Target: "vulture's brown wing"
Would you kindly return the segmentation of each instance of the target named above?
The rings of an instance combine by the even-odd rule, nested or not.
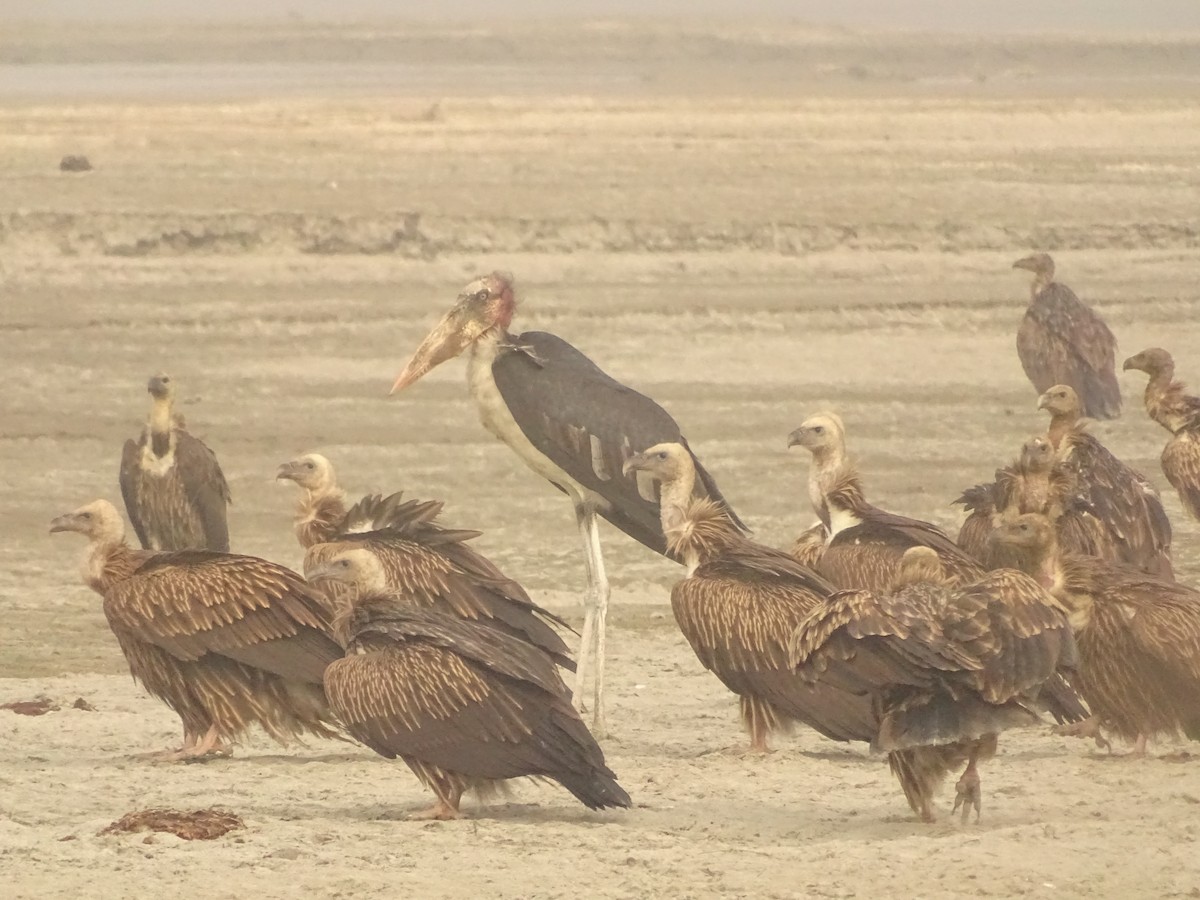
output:
[[[800,534],[791,547],[790,554],[802,565],[814,569],[824,551],[827,535],[826,527],[822,523],[818,522]]]
[[[984,577],[953,592],[942,613],[942,629],[947,639],[976,661],[964,680],[989,702],[999,704],[1024,696],[1036,696],[1041,687],[1061,666],[1070,667],[1075,664],[1075,647],[1065,610],[1049,594],[1027,575],[1010,568],[987,573]]]
[[[1185,586],[1152,579],[1136,579],[1132,577],[1114,593],[1119,604],[1123,593],[1141,593],[1140,602],[1122,607],[1122,613],[1134,641],[1148,656],[1161,661],[1163,668],[1178,679],[1179,689],[1192,698],[1194,709],[1200,714],[1200,593]]]
[[[1193,517],[1200,518],[1200,440],[1190,435],[1180,434],[1166,444],[1161,457],[1162,469],[1168,480],[1179,496],[1184,506]]]
[[[321,599],[297,573],[259,558],[202,551],[180,551],[157,554],[140,567],[134,576],[112,587],[105,598],[105,612],[114,624],[139,639],[155,645],[181,659],[193,660],[213,652],[284,677],[319,683],[326,665],[343,654],[329,634],[329,615]]]
[[[1030,305],[1018,333],[1018,353],[1027,375],[1040,394],[1056,384],[1065,384],[1074,388],[1081,399],[1084,415],[1094,418],[1114,418],[1119,414],[1121,401],[1115,370],[1116,339],[1099,315],[1081,301],[1064,284],[1052,283],[1040,292]]]
[[[784,715],[799,720],[833,740],[869,739],[873,733],[869,705],[838,687],[814,690],[797,677],[790,662],[788,643],[791,635],[808,614],[820,605],[827,591],[814,592],[801,580],[765,574],[761,569],[744,569],[724,560],[699,567],[694,575],[677,583],[672,591],[672,608],[678,625],[704,668],[714,673],[734,694],[762,699]]]
[[[231,497],[228,485],[214,453],[201,441],[185,431],[177,430],[175,455],[177,470],[187,496],[200,520],[205,537],[206,549],[224,552],[230,550],[226,516]]]
[[[141,446],[137,441],[131,439],[126,441],[123,451],[119,478],[121,490],[127,513],[142,548],[150,547],[141,513],[141,480],[143,476],[140,464]]]
[[[931,524],[872,508],[861,523],[839,532],[827,547],[818,564],[818,571],[839,587],[846,590],[887,591],[892,584],[900,558],[907,549],[918,546],[928,547],[936,551],[948,575],[957,580],[969,580],[983,573],[982,566],[967,554],[944,533]]]

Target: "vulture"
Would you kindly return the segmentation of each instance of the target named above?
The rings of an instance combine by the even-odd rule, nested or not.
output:
[[[331,635],[332,618],[323,598],[295,572],[261,559],[206,550],[137,551],[126,545],[123,519],[113,504],[100,499],[52,521],[50,532],[79,532],[89,539],[83,562],[84,581],[104,598],[103,611],[129,664],[134,679],[181,716],[184,736],[183,747],[160,755],[167,760],[197,759],[229,752],[229,747],[255,722],[281,743],[305,734],[329,738],[338,736],[321,687],[325,667],[342,656],[342,649]]]
[[[1051,420],[1047,437],[1055,449],[1056,459],[1072,471],[1077,489],[1083,495],[1090,510],[1109,532],[1111,553],[1092,553],[1111,561],[1126,564],[1168,580],[1175,580],[1170,555],[1172,530],[1159,496],[1145,477],[1116,458],[1085,426],[1077,393],[1069,385],[1055,385],[1040,397],[1038,407],[1051,413]],[[1031,508],[1022,512],[1040,512]]]
[[[157,550],[201,549],[228,552],[229,543],[226,513],[231,500],[229,487],[213,452],[201,441],[187,432],[183,418],[173,412],[175,389],[171,377],[159,373],[149,380],[147,389],[152,399],[151,410],[140,438],[125,442],[120,471],[120,485],[127,512],[142,548]]]
[[[335,580],[351,589],[336,595],[340,607],[335,625],[346,647],[346,656],[330,664],[324,678],[330,704],[351,735],[387,759],[401,758],[436,797],[435,805],[413,818],[457,819],[461,797],[469,789],[485,792],[497,782],[524,776],[547,778],[559,783],[590,809],[631,806],[630,799],[606,764],[602,751],[571,704],[570,695],[551,656],[529,642],[497,630],[479,620],[458,617],[437,609],[416,607],[400,594],[376,590],[378,561],[360,549],[343,553],[313,570],[314,578]]]
[[[894,583],[887,591],[843,591],[832,596],[801,623],[791,638],[792,659],[800,676],[815,686],[834,685],[871,697],[876,723],[871,749],[885,753],[911,807],[923,821],[933,821],[932,794],[951,769],[967,764],[956,786],[955,811],[961,806],[964,823],[973,807],[978,818],[982,805],[978,763],[995,754],[999,732],[1040,721],[1033,707],[1044,684],[1055,678],[1059,668],[1074,665],[1075,649],[1065,609],[1029,576],[1013,570],[998,570],[957,588],[949,583],[936,550],[919,545],[903,552]]]
[[[691,481],[696,477],[689,453],[680,444],[655,445],[625,462],[626,472],[647,472],[661,484],[663,528],[674,551],[688,565],[689,575],[675,585],[670,598],[675,619],[702,665],[740,699],[742,721],[751,737],[751,752],[767,752],[769,734],[797,720],[833,740],[869,740],[873,732],[869,700],[835,687],[810,687],[797,676],[788,658],[788,638],[800,623],[835,591],[831,584],[787,553],[755,543],[744,535],[719,502],[693,496]]]
[[[1162,469],[1169,482],[1176,491],[1184,507],[1192,517],[1200,520],[1200,398],[1187,394],[1183,383],[1174,379],[1174,361],[1168,352],[1160,348],[1150,348],[1124,361],[1123,370],[1140,370],[1150,375],[1144,397],[1147,412],[1151,419],[1163,426],[1171,435],[1161,456]]]
[[[557,664],[574,672],[575,663],[566,644],[553,626],[569,628],[562,620],[533,603],[523,587],[466,544],[481,532],[446,528],[436,522],[444,504],[434,501],[403,500],[401,494],[365,496],[348,510],[331,462],[320,454],[308,454],[280,466],[277,478],[294,481],[304,490],[296,515],[295,532],[305,552],[304,574],[348,549],[360,548],[373,554],[380,562],[380,587],[402,594],[412,605],[440,609],[463,618],[480,620],[530,642],[552,656]]]
[[[1084,303],[1066,286],[1054,281],[1055,264],[1047,253],[1039,253],[1017,260],[1012,267],[1034,273],[1031,289],[1031,300],[1017,334],[1017,351],[1026,375],[1040,394],[1059,384],[1066,384],[1075,389],[1081,400],[1085,417],[1099,419],[1114,419],[1120,414],[1121,398],[1115,371],[1116,339],[1099,315]]]
[[[882,511],[865,500],[860,479],[845,455],[844,431],[841,421],[836,415],[826,413],[809,418],[789,435],[789,446],[802,446],[813,454],[809,483],[810,500],[830,535],[815,567],[839,589],[886,590],[896,577],[900,559],[906,550],[915,546],[928,546],[937,553],[952,581],[968,581],[983,574],[982,567],[933,524]]]
[[[1135,756],[1144,755],[1148,738],[1182,733],[1191,740],[1200,740],[1200,592],[1174,582],[1161,580],[1131,568],[1080,555],[1061,553],[1052,525],[1045,517],[1030,513],[998,529],[996,539],[1009,544],[1022,555],[1022,569],[1052,591],[1068,611],[1079,651],[1078,671],[1073,683],[1090,707],[1095,718],[1087,724],[1100,726],[1135,744]],[[1073,733],[1093,733],[1073,728]]]
[[[994,527],[1001,522],[1011,520],[1022,514],[1036,512],[1046,514],[1056,523],[1061,541],[1078,552],[1108,558],[1117,556],[1115,542],[1119,538],[1108,525],[1095,515],[1090,505],[1080,493],[1075,472],[1069,465],[1057,461],[1054,447],[1046,436],[1031,437],[1023,446],[1020,457],[1010,466],[997,470],[994,483],[977,485],[967,490],[955,502],[969,509],[969,515],[960,530],[958,543],[990,569],[1010,567],[1016,562],[1007,556],[1009,549],[991,540]]]

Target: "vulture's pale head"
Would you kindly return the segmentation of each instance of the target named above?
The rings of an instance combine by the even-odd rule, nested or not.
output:
[[[147,385],[147,390],[155,400],[168,400],[173,398],[175,393],[175,387],[170,375],[163,373],[158,373],[150,378]]]
[[[941,583],[945,580],[942,562],[936,551],[928,547],[918,546],[907,549],[901,557],[893,582],[893,587],[898,588],[908,585],[922,583]]]
[[[1055,264],[1048,253],[1037,253],[1019,259],[1012,264],[1013,269],[1022,269],[1032,272],[1043,280],[1049,281],[1054,276]]]
[[[844,445],[844,427],[841,418],[833,413],[827,412],[813,416],[806,420],[788,435],[788,447],[801,446],[816,455],[833,450],[841,450]]]
[[[55,518],[50,524],[50,533],[75,532],[82,534],[94,543],[118,543],[123,541],[125,533],[124,522],[119,512],[113,504],[105,500],[97,500],[79,508],[73,512]]]
[[[1152,376],[1163,371],[1173,371],[1174,365],[1173,358],[1169,352],[1161,348],[1149,348],[1125,360],[1123,364],[1123,370],[1140,370]]]
[[[316,453],[309,453],[280,465],[277,474],[277,480],[291,480],[307,490],[314,492],[328,491],[336,488],[336,477],[331,462],[325,457]]]
[[[1046,437],[1039,435],[1032,437],[1022,445],[1021,462],[1024,467],[1033,471],[1043,472],[1049,470],[1055,462],[1055,448]]]
[[[673,483],[694,474],[694,465],[690,452],[679,443],[660,443],[628,458],[624,463],[622,468],[623,474],[627,476],[636,472],[645,472],[664,485]]]
[[[390,390],[393,394],[409,386],[438,365],[459,355],[494,328],[507,329],[511,322],[515,308],[515,299],[511,276],[494,271],[469,283],[459,295],[455,304],[434,327],[420,344]]]
[[[363,593],[387,592],[388,588],[387,576],[381,562],[375,553],[365,548],[355,548],[340,553],[306,573],[306,579],[312,583],[331,582],[356,588]]]
[[[1040,395],[1037,406],[1038,410],[1045,410],[1054,415],[1079,415],[1081,411],[1081,405],[1076,391],[1068,385],[1055,385]]]
[[[1053,544],[1055,538],[1053,525],[1048,517],[1037,513],[1027,513],[1009,522],[1003,523],[996,527],[991,534],[992,542],[1017,548],[1027,553],[1037,554],[1044,551]]]

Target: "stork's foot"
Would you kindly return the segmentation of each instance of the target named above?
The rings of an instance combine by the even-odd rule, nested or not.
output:
[[[961,821],[965,824],[969,821],[969,815],[972,808],[976,811],[976,822],[980,820],[981,808],[981,780],[973,765],[970,765],[956,784],[956,797],[952,812],[957,812],[962,807]],[[932,821],[932,817],[925,820]]]
[[[1099,719],[1094,715],[1082,721],[1066,725],[1055,726],[1052,730],[1055,735],[1093,739],[1098,748],[1111,752],[1111,743],[1101,734]]]
[[[439,799],[436,803],[427,809],[416,811],[408,815],[407,819],[418,821],[447,821],[461,818],[461,812],[445,800]]]

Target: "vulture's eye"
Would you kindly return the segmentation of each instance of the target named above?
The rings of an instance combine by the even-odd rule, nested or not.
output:
[[[489,291],[485,289],[478,291],[475,295],[475,299],[478,301],[483,301],[488,299],[490,295]]]
[[[813,428],[815,434],[823,434],[824,430],[823,426],[817,426]]]
[[[668,453],[665,451],[661,451],[657,454],[657,458],[661,460],[666,460],[668,457]]]
[[[315,467],[314,463],[310,461],[305,464],[307,469],[312,471]]]
[[[92,515],[90,512],[85,512],[81,514],[81,518],[86,520],[91,519]]]
[[[161,383],[166,384],[170,382],[170,378],[166,376],[164,376],[160,379]]]

